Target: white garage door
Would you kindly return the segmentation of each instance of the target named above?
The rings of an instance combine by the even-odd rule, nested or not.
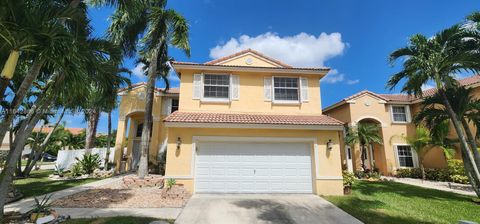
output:
[[[312,193],[312,184],[311,155],[310,144],[304,143],[267,143],[223,142],[209,142],[197,144],[197,152],[195,172],[195,184],[196,192],[201,193],[213,192],[230,193]]]

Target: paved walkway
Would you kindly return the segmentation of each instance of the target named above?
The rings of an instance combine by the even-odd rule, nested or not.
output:
[[[149,217],[161,219],[176,219],[182,210],[182,208],[52,208],[60,214],[68,214],[72,219],[81,218],[109,217],[124,216],[145,217]]]
[[[343,224],[356,224],[361,222],[324,199],[318,196],[311,194],[195,194],[190,200],[180,215],[174,223],[179,224],[237,224],[254,223],[258,224],[269,223],[285,224],[306,223],[324,224],[328,223]]]
[[[412,185],[427,188],[434,189],[451,192],[470,196],[476,196],[476,193],[472,190],[470,185],[461,184],[448,182],[443,182],[424,180],[423,183],[421,179],[407,178],[385,177],[381,177],[395,182],[397,182]]]
[[[124,175],[120,175],[109,178],[101,180],[70,188],[50,193],[48,194],[53,194],[50,199],[50,201],[54,201],[54,200],[68,196],[74,194],[100,186],[108,184],[113,183],[122,179]],[[23,199],[22,200],[5,205],[5,211],[18,211],[22,213],[28,212],[32,207],[35,203],[34,198],[33,197],[29,198]],[[44,197],[46,195],[37,196],[39,199]]]

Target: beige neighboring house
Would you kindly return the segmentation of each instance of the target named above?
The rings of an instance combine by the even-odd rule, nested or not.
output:
[[[367,146],[364,154],[362,155],[358,144],[352,147],[342,144],[342,162],[344,170],[355,171],[361,169],[361,157],[365,159],[367,169],[378,169],[383,175],[393,175],[398,168],[410,168],[419,166],[418,156],[411,148],[401,136],[414,137],[416,126],[412,123],[412,119],[421,109],[423,99],[403,94],[380,94],[365,90],[348,97],[324,109],[324,113],[345,123],[350,127],[362,122],[376,124],[381,127],[380,134],[383,139],[383,144],[374,144]],[[446,159],[442,150],[438,148],[434,148],[426,154],[424,162],[425,167],[430,168],[441,168],[446,167]],[[473,92],[473,96],[480,97],[480,76],[476,75],[464,79],[458,80],[460,84],[468,88],[474,88]],[[436,89],[428,89],[423,92],[424,97],[430,96],[436,93]],[[451,138],[457,138],[452,127],[449,136]],[[459,150],[457,149],[456,157],[460,158]]]

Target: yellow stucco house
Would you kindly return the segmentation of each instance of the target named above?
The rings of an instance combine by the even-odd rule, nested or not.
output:
[[[366,169],[377,169],[384,175],[392,175],[397,170],[401,168],[410,168],[419,166],[419,162],[418,157],[402,136],[409,137],[413,137],[415,133],[415,126],[412,122],[412,118],[420,111],[422,107],[421,103],[423,99],[403,94],[379,94],[365,90],[348,97],[332,105],[327,107],[323,110],[324,114],[336,118],[351,127],[360,122],[372,123],[381,126],[380,134],[383,139],[383,144],[377,144],[369,145],[362,155],[360,148],[358,144],[352,147],[342,143],[342,164],[344,169],[350,171],[361,170],[361,161],[363,156],[365,162]],[[446,167],[446,159],[443,152],[440,148],[435,148],[426,152],[424,163],[425,167],[430,168],[442,168]],[[468,88],[473,88],[473,94],[478,98],[480,95],[480,76],[476,75],[464,79],[458,80],[460,84]],[[424,97],[430,96],[436,93],[436,89],[428,89],[423,92]],[[448,136],[453,139],[457,138],[452,127]],[[460,152],[457,148],[456,158],[461,158]]]
[[[165,93],[159,90],[155,97],[153,134],[150,150],[151,159],[155,159],[160,151],[166,150],[166,177],[175,179],[193,193],[312,193],[322,195],[343,195],[341,153],[341,138],[343,134],[343,122],[322,114],[320,81],[328,72],[329,68],[301,68],[293,67],[249,49],[229,56],[205,63],[175,62],[171,64],[180,78],[180,87]],[[121,91],[120,116],[118,126],[115,155],[119,168],[122,158],[127,161],[126,169],[134,169],[136,165],[135,152],[138,147],[137,136],[141,135],[141,126],[144,104],[145,84],[139,84],[128,90]],[[125,150],[125,141],[128,132],[128,144]]]

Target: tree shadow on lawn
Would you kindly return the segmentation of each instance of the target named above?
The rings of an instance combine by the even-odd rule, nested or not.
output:
[[[395,194],[410,198],[413,197],[417,197],[423,199],[446,200],[450,200],[467,201],[471,202],[472,197],[464,195],[457,194],[452,192],[448,192],[439,190],[420,187],[399,183],[388,181],[382,181],[374,182],[366,181],[362,181],[353,186],[354,189],[362,194],[371,196],[379,194]]]
[[[387,205],[381,201],[375,200],[365,200],[361,199],[351,196],[340,196],[343,197],[348,197],[341,201],[335,203],[336,206],[360,220],[365,223],[382,224],[387,223],[391,224],[396,223],[402,224],[417,223],[435,223],[433,222],[426,222],[415,217],[403,217],[390,215],[383,212],[383,208]],[[362,209],[358,209],[358,207],[362,207]]]
[[[24,198],[43,195],[44,194],[50,193],[61,190],[100,180],[101,179],[96,179],[92,178],[77,180],[61,180],[39,179],[32,179],[27,178],[23,179],[17,179],[14,183],[14,187],[18,190],[23,194],[24,194]],[[46,176],[48,177],[48,173]]]

